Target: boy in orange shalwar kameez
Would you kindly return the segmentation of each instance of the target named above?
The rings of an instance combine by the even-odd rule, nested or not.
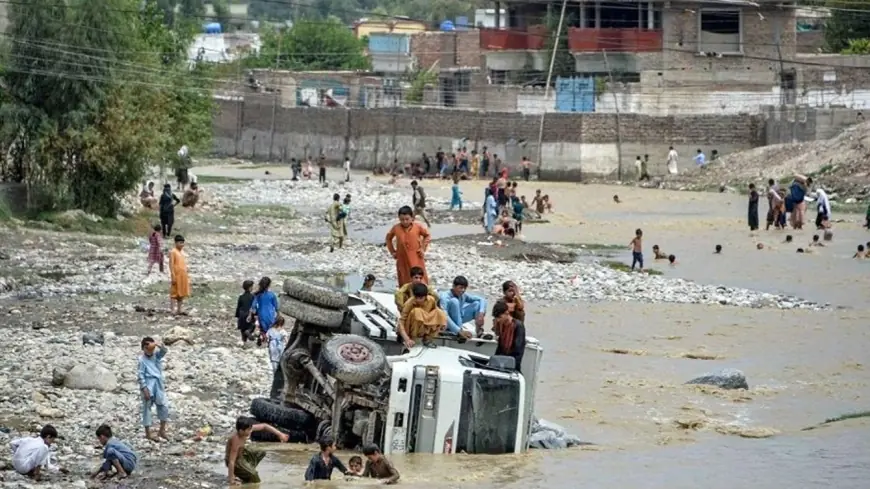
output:
[[[190,281],[186,264],[186,260],[182,251],[185,245],[185,241],[182,235],[176,235],[174,239],[175,246],[169,253],[169,266],[171,278],[170,295],[171,302],[170,305],[171,312],[177,315],[183,314],[182,309],[183,301],[190,296],[191,291],[190,286]]]

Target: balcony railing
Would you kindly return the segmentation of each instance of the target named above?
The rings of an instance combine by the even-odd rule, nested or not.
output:
[[[607,52],[656,52],[662,50],[662,30],[631,28],[603,28],[599,29],[589,28],[570,28],[568,36],[569,51],[575,53],[609,51]]]
[[[527,27],[526,31],[521,31],[516,28],[507,28],[503,29],[485,28],[480,28],[480,47],[484,50],[544,50],[545,42],[549,34],[546,26],[542,25],[535,25]]]

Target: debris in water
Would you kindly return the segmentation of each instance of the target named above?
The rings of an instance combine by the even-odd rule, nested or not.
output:
[[[562,449],[579,446],[588,446],[594,444],[581,441],[577,436],[567,434],[564,428],[559,425],[540,419],[535,419],[532,425],[531,434],[529,441],[529,448],[534,449]]]

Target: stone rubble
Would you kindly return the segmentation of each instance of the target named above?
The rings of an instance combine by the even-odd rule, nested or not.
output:
[[[259,235],[251,243],[239,244],[249,236],[219,235],[221,242],[212,237],[200,241],[196,235],[188,236],[187,254],[191,275],[197,281],[239,282],[267,270],[274,277],[284,273],[314,272],[325,275],[374,273],[378,278],[395,276],[395,266],[384,247],[353,240],[341,251],[329,254],[321,210],[334,193],[350,192],[354,197],[350,224],[353,229],[375,224],[383,227],[393,221],[389,216],[410,198],[391,187],[364,181],[330,185],[327,189],[311,181],[253,181],[245,184],[218,184],[210,187],[212,194],[237,205],[286,205],[290,208],[313,210],[314,220],[306,224],[291,225],[285,234],[283,227],[269,228],[273,235]],[[476,292],[497,297],[502,281],[509,279],[517,281],[528,299],[545,301],[598,300],[721,304],[746,307],[819,308],[823,306],[795,298],[737,288],[698,284],[684,280],[622,272],[594,263],[569,263],[508,261],[483,258],[472,243],[463,245],[443,243],[435,240],[427,256],[427,266],[436,286],[447,287],[456,275],[466,275]],[[21,298],[103,293],[141,294],[145,287],[167,281],[166,277],[155,274],[144,276],[145,255],[138,240],[129,239],[128,244],[111,239],[111,249],[89,242],[68,243],[41,237],[38,242],[28,241],[9,258],[22,269],[37,273],[31,284],[17,284],[15,294]],[[445,210],[447,203],[433,200],[431,208]],[[308,229],[309,238],[297,238],[300,229]],[[313,242],[311,232],[325,234]]]
[[[0,446],[50,421],[67,437],[58,449],[58,460],[76,473],[52,488],[83,487],[82,475],[99,461],[93,432],[100,423],[108,423],[147,460],[190,466],[200,462],[221,463],[225,435],[230,432],[237,416],[246,414],[251,399],[268,391],[268,363],[266,349],[226,348],[229,317],[170,319],[132,304],[149,295],[149,286],[168,286],[166,275],[145,276],[146,256],[138,239],[94,236],[74,237],[37,233],[7,252],[4,266],[14,268],[16,277],[0,277],[0,297],[15,298],[76,297],[82,294],[117,294],[123,304],[111,307],[100,305],[79,313],[88,320],[40,321],[27,322],[21,314],[26,305],[7,307],[5,322],[14,319],[19,328],[5,333],[16,340],[6,345],[0,367],[0,414],[17,420],[16,429],[0,426]],[[396,209],[411,198],[389,187],[363,182],[322,188],[311,182],[267,182],[208,186],[228,205],[286,205],[310,217],[306,225],[284,220],[260,234],[189,234],[186,253],[194,282],[238,282],[267,272],[277,282],[281,273],[338,274],[373,274],[388,279],[395,274],[394,263],[382,246],[352,240],[346,248],[329,254],[325,237],[312,240],[312,233],[323,232],[322,212],[334,192],[354,194],[353,226],[384,226],[391,223]],[[655,276],[623,273],[593,262],[562,263],[501,260],[481,255],[478,244],[434,241],[426,260],[430,274],[437,287],[446,288],[458,273],[467,276],[474,292],[497,297],[503,280],[516,280],[528,301],[624,301],[698,303],[788,309],[825,307],[804,300],[743,289],[713,286]],[[135,376],[141,336],[114,333],[127,323],[145,323],[157,324],[169,348],[164,367],[172,412],[171,443],[156,445],[144,439],[139,425],[140,395]],[[12,472],[0,472],[0,488],[32,487]],[[198,478],[201,487],[217,487],[213,470]],[[199,428],[213,426],[213,434],[202,441],[193,441]],[[430,198],[433,209],[444,210],[447,204]],[[1,452],[0,466],[8,454]],[[297,234],[307,229],[308,237]]]
[[[171,411],[170,443],[158,444],[145,440],[140,424],[140,396],[136,377],[140,338],[119,336],[107,331],[104,345],[81,346],[81,332],[63,332],[43,329],[19,335],[14,344],[7,345],[0,368],[0,414],[13,413],[18,424],[36,431],[45,423],[54,424],[65,439],[59,442],[54,462],[73,471],[72,479],[81,478],[99,462],[94,431],[102,422],[111,425],[119,438],[131,444],[141,457],[187,455],[213,461],[222,459],[225,436],[232,430],[236,417],[247,413],[250,399],[260,394],[257,389],[269,390],[265,379],[262,387],[251,381],[257,368],[269,369],[266,349],[232,349],[203,345],[171,347],[163,362]],[[16,432],[0,426],[0,467],[9,459],[8,444],[12,438],[31,435],[26,431]],[[13,472],[0,472],[0,487],[16,487],[25,480]],[[213,426],[212,435],[194,443],[197,429],[204,426]],[[78,487],[80,482],[64,482],[57,487]],[[54,388],[59,376],[63,387]]]

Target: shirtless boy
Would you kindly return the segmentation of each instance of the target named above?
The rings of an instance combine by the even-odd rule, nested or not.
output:
[[[268,431],[274,434],[282,443],[288,441],[288,435],[282,433],[275,428],[267,424],[256,424],[253,419],[245,417],[239,417],[236,422],[236,432],[227,440],[225,460],[228,471],[228,481],[231,486],[238,485],[240,480],[244,484],[261,482],[256,466],[266,457],[264,452],[247,447],[246,443],[253,431]]]
[[[639,266],[640,273],[644,271],[643,265],[642,242],[642,237],[643,233],[641,229],[636,229],[635,237],[631,240],[630,245],[632,252],[632,261],[631,270],[635,270],[635,266]]]

